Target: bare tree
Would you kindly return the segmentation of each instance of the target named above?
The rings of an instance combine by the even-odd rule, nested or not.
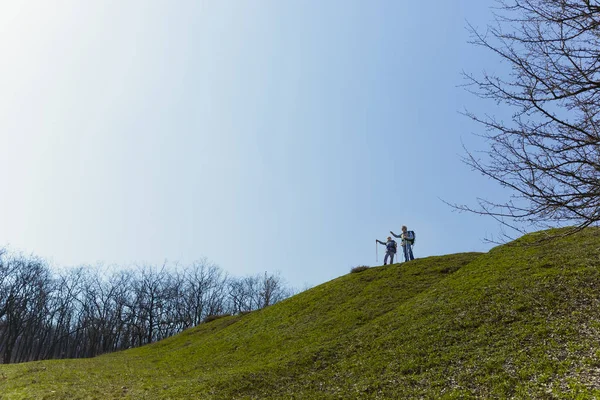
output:
[[[165,310],[165,306],[167,306],[169,289],[169,276],[165,264],[159,269],[150,266],[146,266],[140,269],[140,277],[134,282],[135,306],[138,309],[136,322],[138,333],[139,345],[150,343],[154,341],[162,339],[160,325],[164,322]]]
[[[185,322],[184,328],[197,325],[209,315],[216,315],[224,313],[226,308],[226,299],[225,291],[228,278],[219,267],[204,259],[194,263],[183,271],[183,281],[184,302],[182,312],[182,317]]]
[[[292,290],[286,287],[283,280],[279,274],[269,274],[265,272],[264,275],[259,274],[240,278],[230,278],[227,285],[230,303],[230,311],[233,313],[247,312],[261,309],[274,304],[288,297],[292,294]]]
[[[230,312],[234,314],[248,312],[258,309],[258,306],[256,293],[258,292],[259,280],[256,276],[249,276],[241,278],[230,278],[227,283]]]
[[[482,98],[504,105],[514,112],[510,121],[506,122],[488,115],[465,114],[486,128],[482,135],[489,143],[489,149],[480,155],[468,150],[464,161],[473,168],[509,189],[511,200],[498,202],[488,199],[478,199],[479,206],[454,205],[460,209],[492,216],[504,224],[523,232],[529,227],[542,227],[572,225],[577,230],[600,221],[600,2],[596,0],[499,0],[494,23],[483,32],[471,27],[472,43],[487,49],[511,67],[511,73],[504,77],[486,74],[479,76],[465,74],[470,90]]]
[[[2,362],[7,363],[18,361],[26,361],[31,354],[34,340],[39,333],[43,318],[46,312],[45,306],[50,290],[50,271],[41,259],[19,256],[1,260],[1,270],[8,273],[3,275],[1,291],[2,297],[0,315],[0,348],[2,352]]]
[[[266,271],[260,282],[260,289],[258,294],[259,298],[259,307],[263,308],[276,303],[286,298],[291,296],[292,292],[289,288],[286,287],[283,278],[277,273],[268,275]]]
[[[57,276],[54,280],[54,289],[48,303],[50,326],[46,327],[49,334],[47,341],[43,350],[33,359],[52,358],[64,358],[68,356],[72,346],[76,329],[78,299],[80,298],[82,288],[81,281],[84,277],[84,271],[81,267],[67,271],[63,274]]]

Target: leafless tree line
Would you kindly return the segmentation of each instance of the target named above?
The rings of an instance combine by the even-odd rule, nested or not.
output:
[[[217,266],[204,260],[185,267],[170,268],[145,266],[131,269],[105,271],[97,268],[80,267],[59,272],[53,271],[45,261],[34,256],[12,255],[0,250],[0,357],[3,363],[23,362],[43,359],[92,357],[100,354],[148,344],[176,334],[201,323],[211,316],[248,312],[266,307],[290,296],[292,291],[278,274],[261,274],[239,278],[230,276]]]

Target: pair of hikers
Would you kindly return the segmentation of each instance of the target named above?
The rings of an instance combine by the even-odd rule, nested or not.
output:
[[[415,240],[415,236],[414,231],[408,231],[406,226],[402,226],[402,233],[399,235],[397,235],[390,230],[390,234],[397,238],[401,238],[401,245],[403,249],[404,256],[404,260],[407,261],[414,260],[412,248],[414,244]],[[394,257],[397,251],[397,244],[391,237],[387,237],[387,242],[383,242],[378,240],[376,242],[386,246],[386,253],[384,259],[384,265],[387,265],[388,257],[390,260],[390,264],[393,264]]]

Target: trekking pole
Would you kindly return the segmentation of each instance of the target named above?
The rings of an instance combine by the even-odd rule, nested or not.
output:
[[[378,252],[377,239],[376,242],[376,263],[378,263]]]

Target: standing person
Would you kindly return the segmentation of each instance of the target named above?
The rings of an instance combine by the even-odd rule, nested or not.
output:
[[[387,238],[387,242],[383,242],[376,239],[376,242],[386,246],[386,253],[384,259],[384,265],[388,264],[387,263],[388,257],[390,258],[390,264],[393,264],[394,257],[396,253],[397,249],[397,244],[392,238],[388,236]]]
[[[415,240],[415,236],[414,231],[408,231],[406,226],[402,226],[402,233],[399,235],[394,234],[391,230],[390,232],[394,237],[402,239],[401,244],[404,253],[404,257],[405,261],[415,260],[414,259],[412,248],[414,244]]]

